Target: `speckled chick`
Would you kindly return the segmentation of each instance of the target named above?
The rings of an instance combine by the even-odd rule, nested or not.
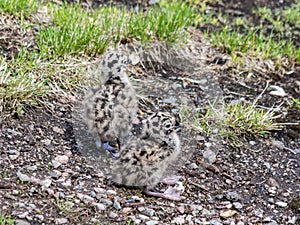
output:
[[[117,183],[128,186],[142,187],[145,188],[144,193],[149,194],[154,193],[154,196],[166,198],[173,200],[172,196],[168,196],[162,193],[151,192],[147,190],[154,188],[153,187],[162,180],[162,177],[169,164],[177,158],[180,152],[180,140],[177,133],[180,129],[181,124],[177,121],[175,117],[168,113],[160,112],[152,115],[147,119],[142,122],[142,128],[141,133],[136,136],[132,136],[127,140],[125,144],[120,146],[120,157],[115,160],[112,169],[112,180]]]
[[[126,138],[131,128],[133,119],[136,115],[138,107],[135,91],[129,81],[126,69],[130,62],[129,58],[124,53],[117,51],[112,51],[105,54],[99,66],[98,70],[101,74],[101,84],[97,86],[90,88],[84,98],[83,105],[84,112],[83,115],[84,121],[87,125],[89,130],[96,139],[100,147],[103,147],[103,143],[108,143],[108,142],[114,146]],[[111,151],[112,155],[117,154],[118,147],[112,148],[108,148],[105,149]]]

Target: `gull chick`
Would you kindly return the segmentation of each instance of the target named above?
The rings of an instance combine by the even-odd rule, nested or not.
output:
[[[118,155],[118,146],[122,140],[123,140],[127,137],[132,125],[132,121],[136,116],[138,108],[138,105],[135,91],[129,80],[126,69],[130,63],[129,57],[123,53],[118,51],[113,51],[105,54],[99,66],[99,70],[101,74],[101,84],[94,87],[90,88],[84,98],[83,105],[83,119],[92,135],[96,138],[96,142],[99,147],[108,151],[115,157]]]
[[[160,112],[152,115],[147,119],[142,121],[142,128],[136,134],[129,137],[124,144],[120,146],[120,156],[113,163],[111,174],[113,182],[127,186],[144,187],[143,193],[153,196],[160,197],[172,200],[180,200],[180,193],[173,193],[169,191],[164,193],[158,193],[149,190],[153,188],[160,182],[167,168],[178,156],[180,152],[180,140],[177,133],[180,129],[181,124],[177,121],[175,117],[168,113]]]

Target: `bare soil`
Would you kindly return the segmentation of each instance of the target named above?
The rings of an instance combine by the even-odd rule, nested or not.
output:
[[[0,214],[10,215],[17,220],[17,224],[135,224],[225,224],[300,224],[300,108],[288,105],[287,100],[300,97],[300,66],[296,65],[295,70],[288,74],[267,74],[263,76],[254,73],[253,76],[239,76],[229,67],[224,70],[220,66],[216,74],[225,100],[231,102],[242,98],[246,101],[253,102],[263,91],[267,84],[280,86],[288,95],[284,97],[271,96],[268,89],[258,101],[259,106],[269,107],[280,106],[278,122],[291,124],[278,131],[272,131],[270,136],[265,138],[246,135],[241,137],[242,146],[234,146],[224,139],[218,141],[219,148],[216,154],[216,159],[211,165],[204,160],[203,154],[214,140],[199,133],[196,147],[191,158],[176,174],[182,176],[185,189],[182,195],[184,199],[178,202],[172,202],[143,195],[139,189],[116,186],[99,171],[95,170],[87,161],[78,149],[73,130],[75,122],[72,118],[73,102],[58,98],[49,102],[48,109],[38,108],[30,109],[20,117],[15,116],[0,118]],[[254,21],[258,20],[252,12],[253,7],[266,6],[272,9],[289,5],[294,1],[270,1],[262,0],[245,2],[236,0],[234,1],[223,1],[211,5],[212,9],[218,12],[229,12],[230,17],[244,16]],[[166,66],[159,77],[165,79],[186,76],[180,72]],[[195,92],[195,99],[201,99],[203,93],[195,88],[195,83],[185,86],[187,92]],[[1,45],[1,51],[15,51],[9,41]],[[22,42],[26,36],[17,32],[11,42]],[[102,1],[93,1],[93,7],[101,6]],[[129,6],[136,6],[136,2],[129,1],[124,3]],[[157,190],[164,190],[165,187],[158,185]],[[53,161],[61,163],[56,167]],[[118,4],[125,4],[122,2],[114,1]],[[148,73],[153,72],[149,66]],[[67,159],[58,158],[65,155]],[[147,3],[141,7],[149,7]],[[299,44],[299,38],[294,41]],[[139,196],[139,200],[132,196]],[[180,80],[175,80],[180,84]]]

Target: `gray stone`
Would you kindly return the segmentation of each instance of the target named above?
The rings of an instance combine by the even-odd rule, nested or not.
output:
[[[158,221],[154,220],[149,220],[151,221],[147,221],[146,224],[147,225],[157,225],[158,223]]]
[[[284,208],[285,207],[289,204],[285,202],[276,202],[275,204],[279,206]]]
[[[56,218],[55,220],[57,224],[65,224],[69,223],[67,218]]]
[[[105,204],[97,203],[93,203],[94,207],[95,205],[98,211],[104,211],[108,208],[107,207]]]
[[[109,214],[109,217],[114,219],[118,217],[118,214],[115,213],[111,211]]]
[[[211,220],[209,222],[210,225],[223,225],[221,222],[215,219]]]
[[[235,209],[242,209],[243,207],[243,205],[242,204],[238,202],[234,202],[233,205]]]
[[[198,167],[196,163],[192,163],[188,165],[187,164],[187,168],[193,170],[193,169],[197,169]]]
[[[20,180],[24,182],[28,182],[30,179],[31,178],[27,175],[20,172],[17,172],[17,175]]]
[[[207,149],[209,150],[205,150],[203,154],[204,159],[209,163],[211,164],[215,162],[216,160],[216,156],[215,152],[211,151],[213,150]]]
[[[17,219],[17,221],[16,219],[14,224],[17,225],[32,225],[30,223],[24,220]]]
[[[177,99],[173,97],[169,97],[171,98],[163,99],[162,102],[167,103],[171,103],[169,104],[176,103]]]
[[[115,199],[113,205],[115,209],[120,210],[121,208],[121,207],[120,203],[116,200]]]
[[[145,210],[145,214],[151,217],[154,216],[155,212],[156,211],[150,208],[147,208],[146,206]]]
[[[242,200],[242,199],[241,195],[234,191],[229,191],[227,192],[226,193],[226,198],[227,200],[236,201]]]

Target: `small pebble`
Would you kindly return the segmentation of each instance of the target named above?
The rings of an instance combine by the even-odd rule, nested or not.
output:
[[[285,202],[276,202],[275,204],[279,206],[284,208],[285,207],[289,204]]]
[[[118,210],[122,209],[121,208],[121,205],[120,204],[116,199],[113,204],[114,208]]]
[[[17,172],[17,175],[20,180],[20,181],[27,182],[30,180],[30,177],[27,175],[20,172]]]
[[[216,156],[215,152],[211,151],[213,150],[207,149],[209,150],[205,150],[203,154],[203,156],[206,161],[207,162],[211,164],[215,162],[216,160]]]
[[[103,204],[99,203],[93,203],[93,204],[97,209],[99,211],[105,211],[107,208],[107,206]]]
[[[158,221],[154,220],[149,220],[151,221],[147,221],[146,224],[147,225],[157,225],[158,223]]]

